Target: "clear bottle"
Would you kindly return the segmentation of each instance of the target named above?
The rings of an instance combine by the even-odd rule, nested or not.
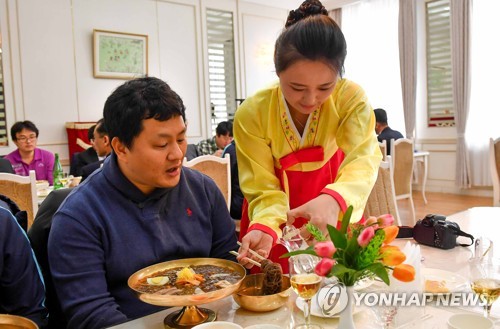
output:
[[[59,154],[55,152],[55,159],[53,173],[53,188],[54,190],[59,189],[64,187],[64,186],[61,180],[63,177],[63,169],[59,159]]]

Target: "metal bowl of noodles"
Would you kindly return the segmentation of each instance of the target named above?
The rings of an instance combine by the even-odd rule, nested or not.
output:
[[[5,329],[39,329],[39,327],[34,322],[27,318],[19,316],[7,314],[0,314],[0,328]]]
[[[140,300],[147,303],[159,306],[177,306],[198,305],[212,302],[232,294],[239,286],[246,274],[245,268],[239,264],[228,260],[211,258],[192,258],[169,261],[149,266],[138,271],[129,277],[128,286],[136,292]],[[204,266],[208,265],[228,270],[237,274],[238,278],[232,283],[223,288],[211,291],[189,294],[162,294],[149,292],[145,292],[138,288],[145,278],[152,277],[161,272],[189,267]]]
[[[233,294],[233,298],[239,306],[247,310],[255,312],[268,312],[279,308],[286,304],[291,293],[291,286],[289,277],[285,276],[282,276],[282,287],[280,292],[269,295],[263,295],[262,289],[265,275],[262,273],[257,274],[252,274],[245,277],[237,292]]]

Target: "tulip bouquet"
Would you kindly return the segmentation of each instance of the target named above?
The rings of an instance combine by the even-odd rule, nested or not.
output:
[[[340,230],[328,224],[327,226],[330,242],[317,227],[311,224],[307,224],[306,228],[313,236],[317,242],[312,246],[306,249],[289,252],[282,257],[293,256],[299,254],[310,254],[321,258],[315,269],[317,275],[329,277],[334,276],[347,286],[353,286],[357,281],[372,275],[377,276],[389,286],[389,273],[392,272],[392,276],[401,281],[406,282],[414,281],[415,270],[411,265],[403,264],[406,258],[405,254],[396,246],[389,245],[397,236],[399,228],[393,225],[394,220],[393,216],[388,214],[377,217],[369,217],[365,223],[349,223],[352,212],[351,205],[344,214]]]

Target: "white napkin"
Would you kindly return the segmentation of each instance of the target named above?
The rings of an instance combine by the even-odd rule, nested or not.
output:
[[[414,244],[408,241],[402,251],[407,257],[403,264],[408,264],[413,266],[415,270],[415,279],[410,282],[402,282],[391,276],[390,278],[391,282],[391,291],[399,293],[406,292],[408,299],[412,293],[418,294],[420,299],[422,298],[423,288],[423,280],[421,266],[421,254],[420,245]],[[411,322],[416,318],[424,315],[424,307],[418,306],[405,306],[403,307],[399,307],[395,320],[396,325],[402,325]]]

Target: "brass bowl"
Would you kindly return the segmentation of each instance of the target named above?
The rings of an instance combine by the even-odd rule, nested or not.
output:
[[[237,304],[244,309],[256,312],[268,312],[279,308],[287,302],[291,292],[291,286],[289,277],[285,276],[282,276],[282,291],[272,295],[261,295],[262,286],[264,279],[264,273],[246,275],[237,292],[232,296]]]
[[[128,286],[136,292],[140,300],[146,303],[159,306],[191,306],[209,303],[230,295],[238,289],[245,276],[246,272],[245,268],[239,264],[228,260],[212,258],[192,258],[169,261],[153,265],[140,270],[130,276],[128,280]],[[134,288],[141,279],[149,276],[157,272],[172,268],[193,266],[194,265],[213,265],[228,268],[239,273],[242,278],[236,283],[225,288],[200,294],[192,295],[160,295],[140,292]]]
[[[29,319],[24,317],[7,314],[0,314],[0,328],[3,329],[39,329],[39,327],[34,322]]]

